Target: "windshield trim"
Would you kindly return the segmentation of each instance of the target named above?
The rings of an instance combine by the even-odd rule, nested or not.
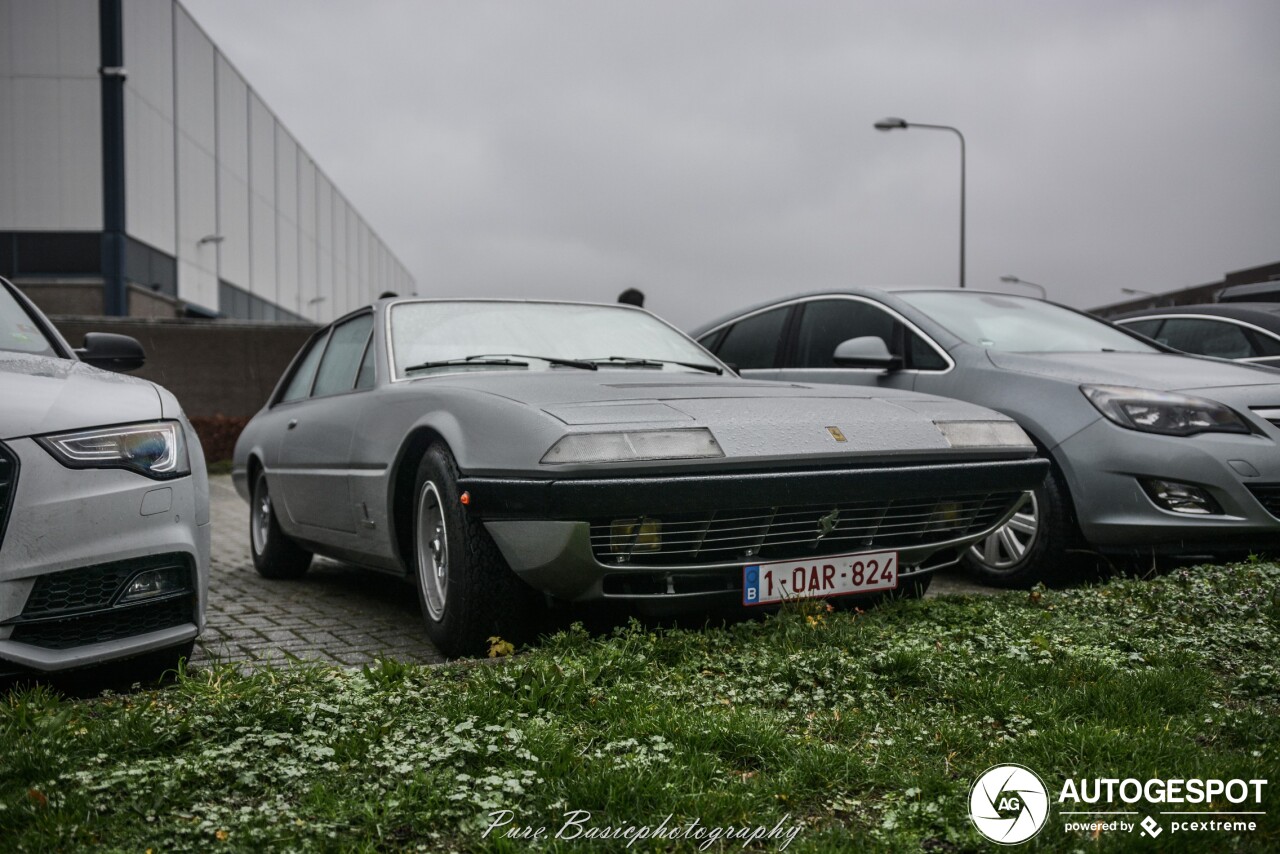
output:
[[[419,298],[399,298],[385,303],[383,310],[383,331],[389,380],[388,385],[404,382],[414,382],[441,376],[450,376],[465,372],[444,371],[440,373],[414,376],[400,376],[396,369],[396,365],[391,320],[395,309],[406,305],[443,303],[450,304],[479,303],[499,303],[515,305],[552,305],[583,306],[642,313],[666,327],[707,355],[711,363],[721,368],[723,373],[732,376],[738,376],[732,369],[685,332],[659,316],[639,307],[617,303],[600,303],[575,300],[488,298]]]

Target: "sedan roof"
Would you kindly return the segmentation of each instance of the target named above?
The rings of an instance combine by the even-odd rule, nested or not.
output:
[[[1182,305],[1139,310],[1114,318],[1114,323],[1143,318],[1197,315],[1220,317],[1247,322],[1271,331],[1280,333],[1280,303],[1216,303],[1212,304]]]

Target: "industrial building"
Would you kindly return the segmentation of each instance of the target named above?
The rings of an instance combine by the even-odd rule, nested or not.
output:
[[[326,322],[386,291],[415,292],[410,274],[177,0],[0,0],[0,274],[12,279],[50,314],[237,318],[255,320]]]

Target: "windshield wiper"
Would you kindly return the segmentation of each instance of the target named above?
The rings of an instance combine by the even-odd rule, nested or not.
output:
[[[598,370],[597,366],[590,361],[568,359],[538,355],[511,353],[509,354],[485,354],[467,357],[466,361],[510,356],[519,359],[537,359],[553,365],[572,367],[587,370]]]
[[[721,375],[723,373],[722,369],[713,365],[670,360],[655,359],[640,357],[611,356],[609,357],[589,359],[585,361],[593,363],[608,363],[631,367],[659,367],[669,364]]]
[[[481,356],[472,356],[467,358],[430,361],[407,367],[403,369],[405,373],[433,368],[453,366],[480,365],[491,365],[528,367],[528,363],[509,359],[495,358],[488,358]]]
[[[490,353],[492,354],[476,354],[462,358],[426,362],[402,369],[406,372],[439,367],[472,365],[499,365],[528,367],[528,362],[512,360],[524,359],[537,359],[551,364],[578,368],[586,370],[598,370],[597,366],[590,362],[535,355]]]

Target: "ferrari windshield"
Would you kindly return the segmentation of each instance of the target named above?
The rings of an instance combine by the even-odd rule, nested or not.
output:
[[[394,304],[390,311],[390,338],[397,378],[434,370],[502,368],[572,370],[574,366],[556,365],[565,360],[596,363],[601,367],[645,367],[659,369],[686,370],[679,364],[715,366],[714,358],[667,324],[644,312],[622,307],[560,303],[478,301],[423,301]]]
[[[1094,351],[1161,352],[1155,348],[1128,334],[1091,317],[1034,298],[983,293],[938,291],[908,291],[895,294],[968,343],[991,350],[1017,352],[1081,352]]]

